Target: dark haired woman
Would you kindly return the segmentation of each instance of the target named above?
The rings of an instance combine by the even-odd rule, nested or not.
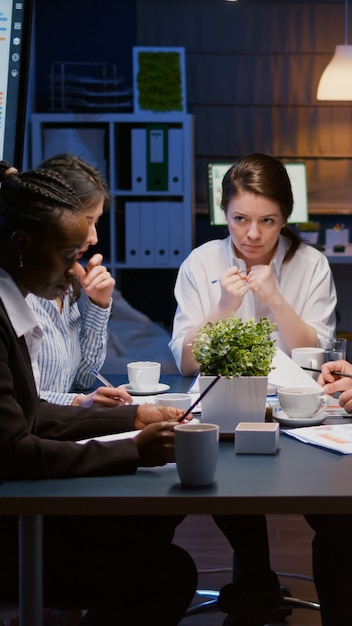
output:
[[[303,243],[287,223],[293,209],[293,199],[290,181],[285,167],[279,160],[263,154],[252,154],[241,159],[228,170],[222,182],[222,205],[230,233],[226,239],[210,241],[193,250],[180,267],[174,292],[178,303],[170,346],[179,370],[185,375],[193,375],[200,369],[192,354],[192,343],[199,328],[209,321],[214,322],[227,318],[233,313],[246,322],[250,317],[258,320],[265,316],[278,325],[273,334],[277,346],[290,356],[293,347],[316,346],[318,337],[327,337],[334,334],[336,293],[331,271],[326,257],[314,248]],[[224,623],[229,626],[257,625],[277,620],[272,612],[280,601],[279,582],[270,565],[270,555],[265,516],[240,515],[213,517],[234,549],[234,582],[222,588],[219,599],[220,609],[230,614]]]
[[[243,320],[265,316],[278,325],[272,336],[276,339],[276,346],[289,355],[293,348],[303,346],[316,346],[318,338],[332,336],[335,331],[336,292],[329,264],[325,256],[314,248],[303,243],[287,223],[293,209],[293,199],[290,181],[284,165],[278,160],[263,154],[253,154],[239,160],[224,176],[222,187],[222,204],[230,234],[226,239],[210,241],[193,250],[180,267],[176,283],[175,294],[178,305],[174,321],[173,334],[170,346],[179,370],[185,375],[192,375],[198,371],[198,365],[192,355],[192,343],[198,329],[208,321],[214,322],[220,319],[226,319],[233,313]]]
[[[134,473],[139,466],[161,465],[174,460],[174,425],[181,419],[182,411],[152,405],[84,408],[58,405],[38,400],[31,361],[39,347],[42,332],[33,313],[25,299],[29,292],[44,298],[53,299],[66,293],[70,286],[76,260],[87,238],[88,226],[79,198],[61,176],[49,170],[33,170],[20,174],[1,161],[0,171],[0,480],[35,479],[110,475]],[[197,578],[194,563],[187,553],[171,543],[175,527],[179,520],[172,517],[115,517],[47,516],[43,520],[44,600],[46,607],[69,609],[85,607],[89,610],[82,623],[97,626],[150,623],[161,626],[178,624],[194,594]],[[18,539],[17,518],[2,516],[0,522],[0,595],[2,600],[13,603],[18,599],[17,545]],[[113,442],[90,441],[83,446],[75,442],[80,439],[134,429],[142,429],[135,437]]]
[[[132,402],[132,398],[123,386],[113,389],[101,386],[95,393],[87,394],[96,381],[91,369],[100,370],[105,362],[107,343],[107,326],[111,315],[112,297],[115,281],[102,262],[103,258],[101,254],[94,254],[87,262],[85,267],[80,263],[75,263],[75,271],[77,275],[72,277],[72,283],[67,293],[50,300],[29,294],[27,300],[39,320],[44,334],[38,355],[38,365],[40,377],[39,388],[40,398],[56,404],[89,406],[93,401],[110,406]],[[97,169],[84,160],[69,154],[59,154],[42,163],[40,167],[53,170],[60,174],[73,189],[78,196],[88,224],[88,236],[77,258],[98,242],[97,224],[110,197],[105,181]],[[80,306],[77,305],[82,291]]]

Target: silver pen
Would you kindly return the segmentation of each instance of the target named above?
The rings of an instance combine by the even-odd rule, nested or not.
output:
[[[107,379],[94,369],[92,369],[92,374],[102,383],[107,387],[113,387],[113,386]]]

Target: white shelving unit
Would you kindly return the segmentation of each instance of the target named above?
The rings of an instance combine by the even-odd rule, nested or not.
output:
[[[47,113],[32,115],[32,166],[36,167],[45,159],[61,152],[71,152],[87,160],[99,168],[108,181],[112,198],[111,209],[105,213],[100,242],[105,250],[105,262],[110,265],[112,273],[124,268],[177,268],[193,247],[194,206],[193,171],[193,117],[187,114],[142,115],[124,114]]]

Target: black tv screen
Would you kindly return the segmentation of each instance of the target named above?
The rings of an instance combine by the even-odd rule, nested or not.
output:
[[[18,168],[22,166],[26,110],[28,75],[32,9],[32,0],[0,0],[0,160],[6,160]]]

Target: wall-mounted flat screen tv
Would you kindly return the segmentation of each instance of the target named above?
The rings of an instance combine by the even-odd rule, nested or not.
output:
[[[308,193],[307,188],[306,165],[302,162],[283,163],[287,170],[291,183],[294,202],[293,210],[289,222],[293,224],[308,221]],[[218,226],[225,226],[226,222],[223,211],[220,206],[222,190],[222,181],[225,174],[234,163],[208,163],[208,183],[209,205],[209,212],[210,224]]]
[[[32,7],[32,0],[0,0],[0,160],[6,160],[18,168],[22,166],[27,93]]]

